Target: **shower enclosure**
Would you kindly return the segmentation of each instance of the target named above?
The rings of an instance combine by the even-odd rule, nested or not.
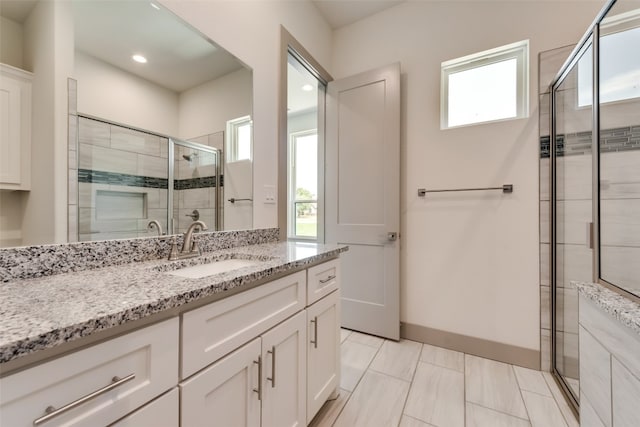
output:
[[[78,241],[99,240],[152,236],[159,232],[155,227],[149,229],[148,224],[156,220],[166,234],[183,233],[193,221],[204,221],[212,231],[223,229],[222,199],[223,186],[221,150],[212,145],[224,146],[224,133],[220,132],[202,137],[197,140],[207,140],[210,145],[168,137],[81,115],[78,119]]]
[[[580,403],[578,297],[574,281],[598,282],[631,299],[640,301],[640,185],[640,54],[640,10],[637,2],[620,0],[609,2],[573,51],[551,85],[551,236],[552,370],[575,409]]]

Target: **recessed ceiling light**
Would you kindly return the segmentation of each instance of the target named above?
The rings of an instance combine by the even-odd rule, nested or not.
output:
[[[153,3],[150,3],[150,4],[154,9],[159,10],[160,10],[160,7],[157,5]]]
[[[311,91],[313,90],[313,86],[310,84],[306,84],[302,86],[302,90],[305,91]]]
[[[147,63],[147,59],[143,56],[138,54],[136,54],[132,56],[132,58],[133,60],[139,63]]]

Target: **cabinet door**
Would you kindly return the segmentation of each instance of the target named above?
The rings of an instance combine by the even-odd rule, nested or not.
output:
[[[307,346],[307,423],[310,422],[334,390],[338,387],[340,379],[340,361],[339,346],[340,336],[339,329],[340,321],[339,317],[340,309],[340,291],[337,290],[307,308],[307,325],[308,329]]]
[[[177,387],[110,426],[111,427],[179,427],[179,393]]]
[[[273,329],[262,336],[263,383],[262,420],[262,427],[306,427],[306,313],[302,311]]]
[[[31,74],[0,63],[0,189],[19,190],[29,190],[30,186],[31,102]]]
[[[259,359],[261,355],[260,337],[247,344],[181,384],[181,427],[214,425],[220,427],[260,427],[260,402],[258,393],[260,381],[259,374]]]

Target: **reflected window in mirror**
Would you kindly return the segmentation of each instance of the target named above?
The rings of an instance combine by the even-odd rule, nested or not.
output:
[[[640,55],[640,9],[635,2],[619,0],[608,13],[600,25],[599,72],[599,120],[600,124],[599,165],[600,186],[599,191],[599,278],[640,298]]]
[[[325,84],[317,79],[313,73],[295,56],[289,52],[287,70],[287,131],[288,135],[287,190],[287,233],[289,239],[323,241],[323,176],[324,164],[323,160],[324,146],[323,133],[319,132],[324,126]]]

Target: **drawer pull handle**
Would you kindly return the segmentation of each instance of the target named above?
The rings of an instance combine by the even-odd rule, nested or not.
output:
[[[258,387],[252,390],[258,394],[258,400],[262,401],[262,360],[261,356],[258,356],[258,360],[256,362],[254,359],[253,363],[258,365]]]
[[[276,384],[276,347],[272,345],[272,349],[266,353],[271,354],[272,360],[271,359],[272,370],[272,374],[271,378],[267,377],[267,380],[271,382],[272,388],[275,388]]]
[[[318,327],[317,316],[312,319],[311,322],[314,326],[314,339],[310,341],[313,345],[314,343],[314,348],[317,348],[318,346]]]
[[[52,406],[48,406],[45,410],[45,415],[33,421],[33,425],[37,426],[46,422],[55,417],[64,413],[97,397],[98,396],[116,388],[131,380],[135,379],[135,372],[123,378],[117,376],[113,376],[111,384],[84,396],[64,406],[57,409]]]
[[[324,284],[336,278],[338,276],[334,275],[331,275],[326,278],[326,279],[318,281],[322,284]]]

